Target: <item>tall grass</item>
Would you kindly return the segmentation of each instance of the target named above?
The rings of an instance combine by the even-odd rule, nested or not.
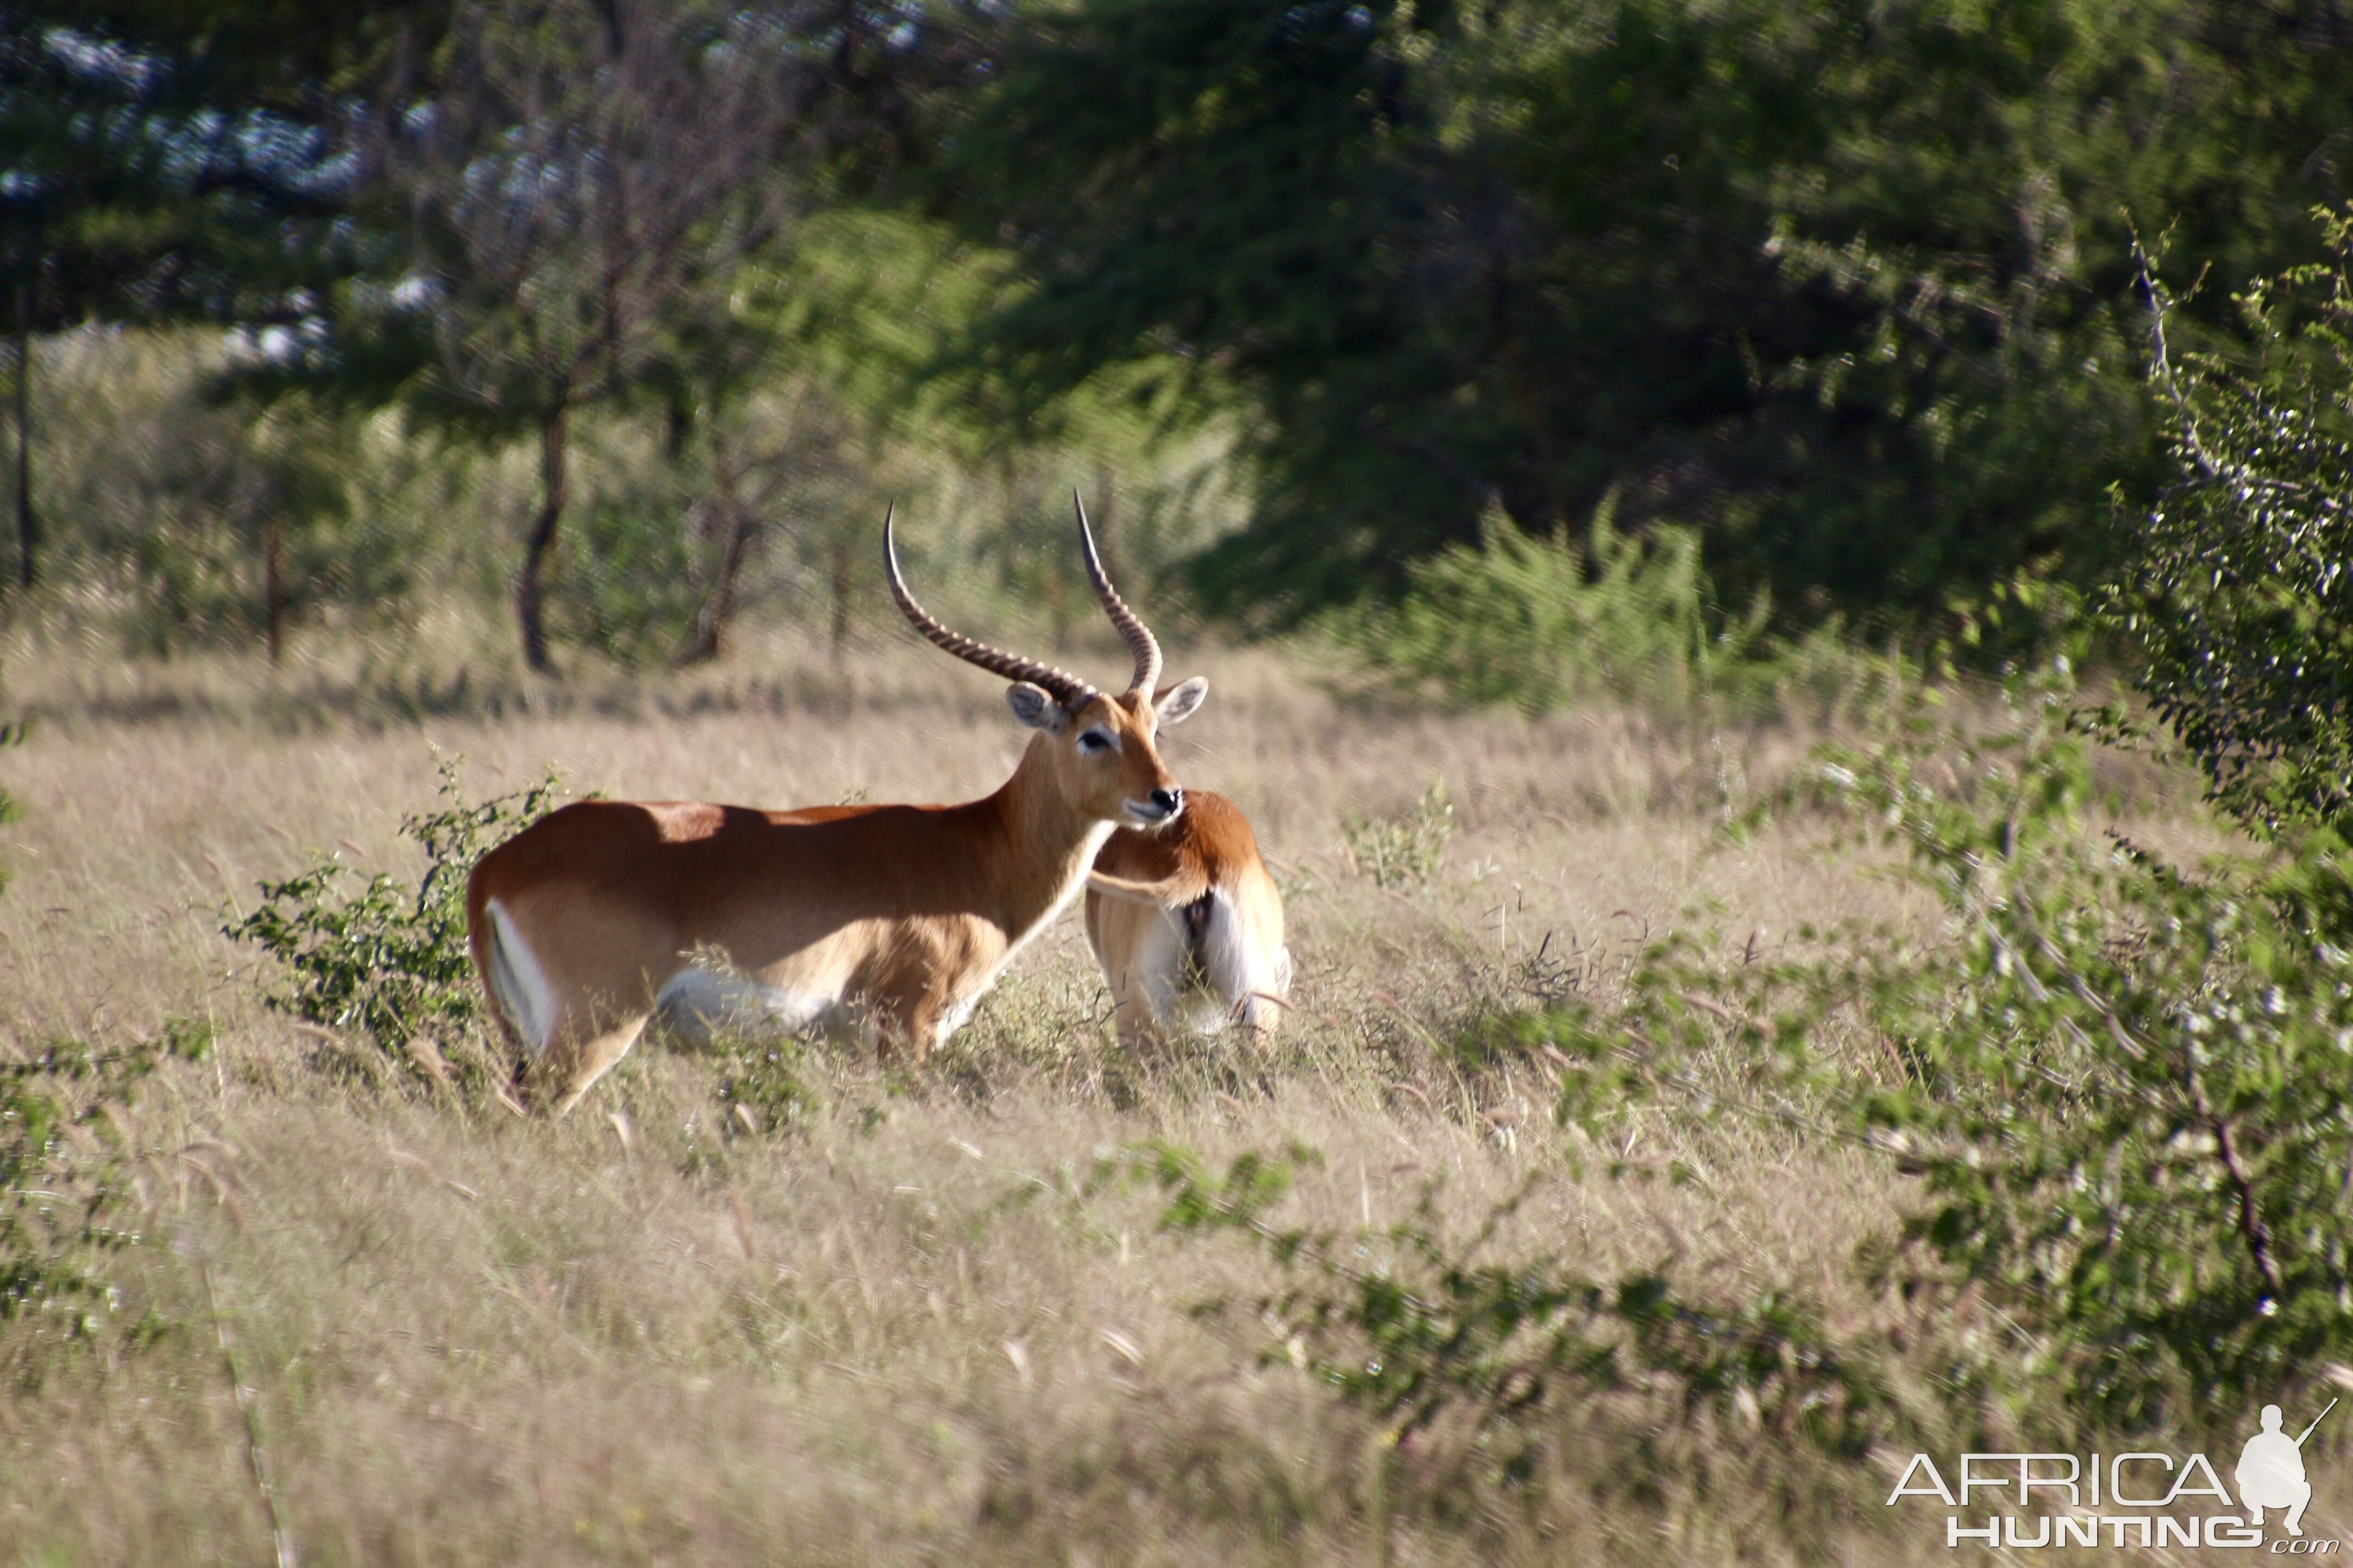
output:
[[[1725,964],[1808,954],[1800,927],[1843,917],[1933,937],[1934,900],[1867,875],[1802,814],[1727,846],[1714,787],[1642,712],[1594,706],[1550,716],[1366,710],[1330,695],[1282,650],[1171,647],[1173,666],[1210,676],[1216,700],[1166,748],[1180,779],[1229,795],[1250,815],[1284,888],[1300,973],[1275,1047],[1123,1055],[1076,921],[1048,931],[925,1073],[894,1074],[836,1043],[768,1058],[640,1046],[569,1121],[531,1123],[464,1096],[385,1093],[320,1059],[323,1026],[267,1010],[265,973],[220,934],[219,901],[302,872],[318,845],[415,889],[431,862],[399,824],[435,801],[438,746],[468,756],[467,797],[502,795],[560,767],[576,788],[765,805],[968,798],[1000,783],[1021,742],[991,683],[927,650],[854,651],[838,676],[821,639],[746,643],[733,666],[613,683],[549,705],[274,718],[278,678],[216,658],[175,667],[183,704],[81,703],[120,676],[103,657],[29,645],[10,668],[44,720],[8,768],[28,810],[7,840],[21,879],[0,908],[0,1054],[21,1061],[68,1031],[102,1050],[161,1037],[173,1014],[213,1020],[209,1058],[162,1061],[129,1111],[152,1166],[131,1244],[104,1260],[124,1313],[164,1330],[136,1354],[41,1345],[0,1420],[0,1552],[73,1565],[266,1557],[270,1528],[250,1479],[257,1443],[303,1562],[1180,1563],[1676,1562],[1894,1563],[1933,1553],[1881,1521],[1886,1478],[1831,1447],[1760,1437],[1739,1399],[1686,1401],[1680,1373],[1554,1382],[1515,1468],[1465,1403],[1400,1435],[1396,1414],[1329,1381],[1349,1342],[1266,1314],[1306,1278],[1266,1250],[1164,1227],[1172,1194],[1092,1177],[1153,1140],[1220,1173],[1250,1152],[1313,1148],[1266,1223],[1333,1239],[1330,1262],[1420,1286],[1416,1237],[1467,1272],[1550,1258],[1529,1300],[1570,1281],[1670,1280],[1668,1304],[1743,1330],[1735,1361],[1807,1353],[1815,1322],[1843,1338],[1902,1333],[1894,1398],[1974,1432],[1935,1392],[1938,1349],[1985,1321],[1967,1304],[1903,1302],[1873,1288],[1856,1247],[1901,1221],[1910,1181],[1870,1152],[1777,1121],[1691,1121],[1635,1106],[1599,1137],[1551,1121],[1561,1068],[1540,1050],[1465,1046],[1527,1007],[1622,996],[1646,942],[1709,908]],[[1447,780],[1451,835],[1418,887],[1387,887],[1349,852],[1351,823],[1411,821],[1433,775]],[[1764,731],[1724,763],[1762,794],[1797,766],[1808,736]],[[1479,1341],[1472,1388],[1515,1399],[1510,1353]],[[2195,842],[2197,822],[2163,815],[2166,784],[2137,795],[2136,824]],[[215,1321],[233,1333],[248,1413],[224,1372]],[[2336,1449],[2311,1457],[2323,1499],[2343,1494]]]

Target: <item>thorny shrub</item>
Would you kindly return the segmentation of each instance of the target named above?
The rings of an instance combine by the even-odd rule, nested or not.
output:
[[[2152,313],[2152,379],[2173,410],[2175,479],[2137,530],[2132,567],[2111,595],[2110,616],[2145,654],[2139,686],[2205,772],[2217,800],[2249,824],[2353,818],[2353,213],[2321,210],[2329,259],[2257,281],[2236,299],[2253,356],[2240,363],[2206,353],[2168,354],[2164,328],[2171,302],[2143,263],[2142,285]]]
[[[478,1062],[447,1058],[444,1048],[480,1033],[483,1005],[468,947],[464,902],[467,876],[480,854],[541,816],[563,792],[557,776],[487,801],[467,801],[453,761],[440,766],[440,809],[404,817],[401,833],[424,849],[427,868],[415,887],[381,871],[353,889],[353,870],[331,855],[318,857],[310,868],[286,880],[260,884],[260,906],[228,921],[224,933],[260,948],[277,966],[277,982],[263,993],[269,1007],[340,1034],[360,1033],[418,1082],[448,1087],[455,1077],[471,1079],[486,1070]]]
[[[1813,1313],[1791,1295],[1767,1289],[1746,1300],[1704,1300],[1686,1294],[1656,1270],[1598,1279],[1552,1257],[1499,1257],[1494,1237],[1539,1184],[1566,1173],[1541,1169],[1467,1236],[1453,1235],[1438,1211],[1438,1183],[1428,1184],[1411,1217],[1388,1226],[1344,1232],[1274,1226],[1265,1215],[1290,1191],[1297,1167],[1318,1163],[1314,1151],[1296,1145],[1280,1156],[1245,1152],[1220,1176],[1187,1149],[1155,1141],[1099,1163],[1083,1190],[1149,1182],[1164,1193],[1163,1227],[1187,1233],[1237,1232],[1251,1238],[1285,1272],[1284,1287],[1243,1304],[1273,1335],[1265,1358],[1301,1360],[1346,1400],[1371,1412],[1393,1446],[1451,1414],[1465,1419],[1505,1481],[1533,1475],[1546,1435],[1575,1394],[1634,1389],[1669,1393],[1685,1409],[1746,1426],[1804,1432],[1829,1452],[1852,1457],[1864,1450],[1883,1394],[1868,1365],[1836,1347]],[[1196,1306],[1203,1315],[1225,1314],[1235,1303],[1217,1300]]]
[[[1562,1120],[1600,1134],[1642,1101],[1690,1120],[1759,1115],[1869,1150],[1917,1182],[1898,1231],[1866,1247],[1863,1261],[1878,1285],[1914,1300],[1974,1290],[2001,1331],[1943,1379],[2010,1398],[2023,1416],[2135,1430],[2291,1389],[2326,1358],[2353,1353],[2353,850],[2330,828],[2286,831],[2265,849],[2188,869],[2115,832],[2092,832],[2096,745],[2085,737],[2063,653],[2008,687],[2012,724],[1986,740],[1955,731],[1925,700],[1884,743],[1824,752],[1810,790],[1866,834],[1905,850],[1901,873],[1936,897],[1947,919],[1933,942],[1857,929],[1815,933],[1822,958],[1773,964],[1715,962],[1681,937],[1654,943],[1620,1006],[1571,1001],[1484,1026],[1520,1048],[1547,1048],[1563,1066]]]
[[[2064,656],[2010,689],[2017,722],[2009,735],[1976,745],[1922,723],[1891,744],[1831,762],[1824,784],[1909,851],[1910,874],[1942,900],[1950,933],[1942,950],[1883,949],[1843,981],[1905,1070],[1852,1095],[1849,1117],[1921,1179],[1926,1201],[1907,1219],[1886,1276],[1905,1289],[1934,1280],[1974,1282],[2018,1327],[2011,1351],[2028,1378],[2055,1378],[2070,1402],[2128,1428],[2235,1399],[2270,1397],[2353,1345],[2353,1203],[2343,1180],[2353,1161],[2353,852],[2334,830],[2295,828],[2262,857],[2227,857],[2188,869],[2115,832],[2090,833],[2094,748],[2070,726],[2074,689]]]

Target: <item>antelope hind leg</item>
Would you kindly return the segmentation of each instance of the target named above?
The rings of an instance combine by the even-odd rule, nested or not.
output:
[[[650,1010],[640,1008],[617,1020],[587,1026],[575,1032],[559,1028],[556,1037],[527,1069],[524,1080],[529,1102],[545,1105],[551,1116],[561,1117],[567,1113],[607,1071],[625,1055],[644,1029]]]

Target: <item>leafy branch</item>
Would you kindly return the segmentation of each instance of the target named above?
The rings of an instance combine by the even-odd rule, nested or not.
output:
[[[308,869],[284,880],[261,884],[259,907],[224,924],[225,935],[259,947],[277,965],[277,982],[264,993],[268,1005],[321,1028],[363,1033],[414,1076],[447,1087],[452,1071],[479,1074],[480,1069],[449,1064],[441,1049],[481,1023],[481,1002],[466,935],[465,888],[472,864],[484,850],[544,813],[563,791],[554,774],[533,785],[484,802],[467,801],[453,760],[439,766],[441,808],[404,817],[400,833],[423,849],[427,868],[414,886],[380,872],[353,891],[348,880],[356,873],[332,856],[318,857]]]

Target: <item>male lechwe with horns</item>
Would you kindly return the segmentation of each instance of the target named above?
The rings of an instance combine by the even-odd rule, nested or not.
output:
[[[656,1008],[677,1005],[709,1013],[754,1009],[776,1026],[805,1026],[847,1007],[870,1012],[884,1053],[904,1048],[919,1058],[957,1028],[1019,948],[1078,896],[1103,841],[1117,827],[1168,824],[1184,810],[1184,794],[1155,749],[1157,727],[1189,716],[1207,694],[1198,677],[1155,697],[1161,649],[1107,581],[1081,506],[1078,523],[1085,564],[1098,598],[1134,655],[1134,674],[1124,692],[1107,695],[1065,671],[996,649],[948,629],[921,607],[903,583],[888,516],[883,546],[892,597],[914,627],[941,648],[1014,682],[1007,695],[1015,718],[1035,732],[1009,780],[987,798],[951,805],[839,805],[778,812],[696,803],[580,801],[551,814],[481,858],[469,880],[468,914],[472,953],[502,1026],[526,1057],[522,1080],[531,1098],[562,1113],[629,1048]]]

